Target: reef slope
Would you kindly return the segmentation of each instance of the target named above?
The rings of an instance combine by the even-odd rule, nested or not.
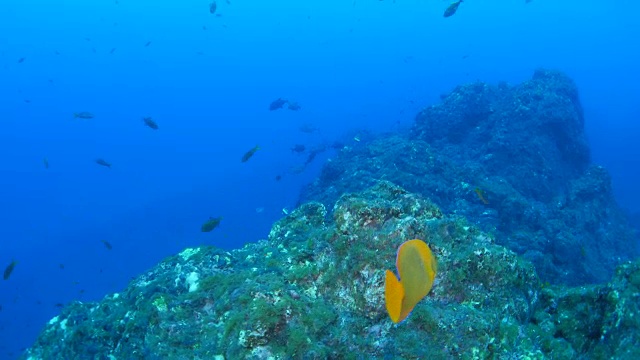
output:
[[[318,201],[330,207],[343,193],[362,191],[381,179],[388,180],[432,200],[445,212],[463,215],[472,223],[495,235],[498,242],[533,262],[541,279],[552,283],[573,285],[604,282],[610,278],[617,265],[638,255],[638,240],[615,201],[608,171],[590,161],[589,148],[585,138],[583,113],[576,86],[570,78],[556,71],[537,70],[531,79],[514,86],[503,84],[495,86],[480,82],[459,86],[443,97],[441,102],[420,111],[409,133],[381,135],[369,141],[346,143],[334,159],[325,165],[319,178],[303,192],[301,202]]]
[[[268,239],[228,252],[211,247],[188,249],[164,261],[132,281],[125,290],[95,303],[73,303],[48,323],[35,344],[23,356],[28,359],[401,359],[556,358],[560,359],[599,358],[631,359],[640,357],[639,342],[638,292],[640,285],[640,262],[622,264],[609,284],[572,288],[541,284],[532,265],[459,216],[448,216],[427,199],[384,180],[364,191],[340,196],[327,219],[326,206],[316,202],[306,203],[274,225]],[[440,263],[432,292],[420,302],[405,321],[395,326],[386,315],[384,300],[384,269],[394,269],[396,247],[411,237],[426,240]]]

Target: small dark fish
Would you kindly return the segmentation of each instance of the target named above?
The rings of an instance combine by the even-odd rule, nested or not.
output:
[[[280,175],[276,175],[275,179],[276,181],[280,181],[282,178],[282,176]]]
[[[445,11],[443,16],[445,17],[449,17],[455,14],[461,2],[462,4],[463,0],[459,0],[450,4]]]
[[[212,1],[209,5],[209,10],[211,14],[215,14],[217,7],[216,1]]]
[[[104,160],[105,159],[99,158],[95,160],[95,163],[102,166],[106,167],[111,168],[111,164]]]
[[[94,115],[92,113],[88,112],[78,112],[73,114],[74,118],[86,119],[90,119],[94,118]]]
[[[145,125],[154,130],[160,129],[159,128],[156,122],[150,117],[144,117],[143,120]]]
[[[45,157],[43,160],[43,164],[45,168],[45,169],[49,169],[49,162],[47,158]]]
[[[288,109],[293,111],[297,111],[301,109],[301,107],[298,102],[289,101],[288,104]]]
[[[204,232],[210,232],[219,226],[220,222],[224,218],[220,217],[215,218],[211,217],[201,226],[201,231]]]
[[[149,41],[143,46],[147,47],[151,45],[150,44],[153,42]]]
[[[1,312],[3,308],[1,304],[0,306],[0,310]]]
[[[306,148],[305,145],[301,144],[296,144],[291,149],[292,152],[300,153],[304,152]]]
[[[14,260],[5,268],[4,272],[3,277],[4,280],[8,280],[10,277],[14,269],[18,262]]]
[[[308,157],[304,164],[305,166],[311,163],[315,158],[319,152],[310,152]]]
[[[112,246],[109,242],[105,240],[101,240],[101,241],[106,248],[108,250],[112,250]]]
[[[64,304],[60,303],[57,303],[53,305],[56,306],[54,307],[60,308],[64,307]]]
[[[304,164],[304,166],[306,166],[312,162],[318,154],[319,154],[327,150],[327,146],[326,145],[322,145],[310,150],[309,155],[307,159]]]
[[[269,110],[272,111],[280,109],[288,102],[287,100],[280,98],[278,98],[270,103]]]
[[[243,162],[247,162],[260,148],[257,144],[256,146],[245,153],[242,157],[241,161]]]
[[[115,52],[116,48],[112,48],[109,53],[109,54],[113,54]]]
[[[59,267],[62,271],[63,269],[64,271],[65,265],[61,263],[60,265],[59,263]]]
[[[23,63],[24,62],[26,58],[24,57],[22,57],[18,59],[18,63]]]

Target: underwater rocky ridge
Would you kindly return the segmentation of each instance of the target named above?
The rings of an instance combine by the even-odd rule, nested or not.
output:
[[[584,120],[577,88],[571,79],[557,71],[537,70],[530,80],[515,86],[504,84],[493,86],[479,82],[460,86],[444,96],[441,103],[426,108],[419,113],[409,135],[397,134],[379,137],[366,144],[344,148],[339,156],[327,163],[318,179],[303,192],[303,201],[316,200],[330,207],[343,193],[362,191],[380,179],[385,179],[432,200],[446,213],[461,215],[484,230],[495,234],[498,242],[533,262],[544,281],[573,285],[608,281],[616,265],[638,255],[637,238],[614,199],[609,175],[605,169],[591,162],[584,130]]]
[[[324,167],[319,178],[305,190],[299,207],[274,224],[267,238],[229,252],[213,247],[188,248],[133,279],[127,288],[94,303],[73,302],[47,324],[37,340],[22,357],[26,359],[406,359],[525,359],[640,358],[640,262],[637,258],[638,239],[615,202],[607,170],[591,163],[584,133],[584,119],[576,86],[565,74],[538,69],[530,80],[518,85],[474,83],[457,87],[438,104],[422,109],[409,133],[381,134],[346,145]],[[428,243],[439,264],[433,287],[405,321],[395,325],[384,310],[384,269],[393,269],[398,245],[414,237]]]

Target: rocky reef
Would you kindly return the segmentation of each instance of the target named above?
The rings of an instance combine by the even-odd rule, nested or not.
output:
[[[438,104],[426,108],[419,113],[409,134],[385,134],[370,141],[344,146],[337,156],[325,165],[319,178],[304,191],[301,202],[318,201],[330,206],[343,192],[360,192],[380,179],[392,181],[408,190],[429,198],[447,213],[462,215],[482,229],[495,235],[496,241],[533,262],[541,278],[549,283],[575,285],[608,281],[617,265],[638,255],[638,239],[614,199],[609,175],[606,170],[590,162],[588,145],[585,139],[583,114],[575,84],[562,73],[538,69],[530,80],[515,86],[503,84],[493,86],[480,82],[457,87]]]
[[[458,215],[446,215],[428,199],[382,180],[363,192],[340,196],[328,219],[324,204],[308,202],[274,225],[268,239],[228,252],[209,247],[184,250],[135,279],[123,292],[110,295],[97,303],[73,303],[48,323],[36,343],[23,356],[27,359],[396,359],[419,358],[442,359],[539,359],[550,358],[577,359],[585,356],[630,359],[639,357],[640,262],[620,265],[611,283],[573,288],[554,286],[539,281],[533,265]],[[438,271],[432,291],[404,322],[394,326],[386,314],[384,302],[384,269],[393,269],[396,249],[404,241],[415,237],[426,240],[438,260]]]
[[[96,303],[73,302],[47,324],[36,342],[23,354],[24,359],[529,359],[640,358],[640,260],[632,261],[638,240],[615,203],[607,170],[590,163],[583,128],[584,121],[575,85],[561,73],[538,70],[532,79],[515,87],[477,83],[458,87],[441,102],[420,112],[410,133],[374,136],[342,147],[338,155],[326,164],[319,179],[305,191],[301,206],[274,224],[268,238],[229,252],[212,247],[188,248],[134,279],[127,288]],[[402,323],[394,324],[385,311],[385,269],[394,269],[397,246],[414,237],[428,243],[439,265],[432,290]]]

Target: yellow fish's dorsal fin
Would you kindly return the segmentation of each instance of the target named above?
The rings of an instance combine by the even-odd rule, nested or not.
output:
[[[404,289],[402,285],[394,273],[389,270],[386,270],[385,283],[385,302],[388,313],[391,319],[395,323],[401,321],[400,317],[402,309],[402,304],[404,296]]]

